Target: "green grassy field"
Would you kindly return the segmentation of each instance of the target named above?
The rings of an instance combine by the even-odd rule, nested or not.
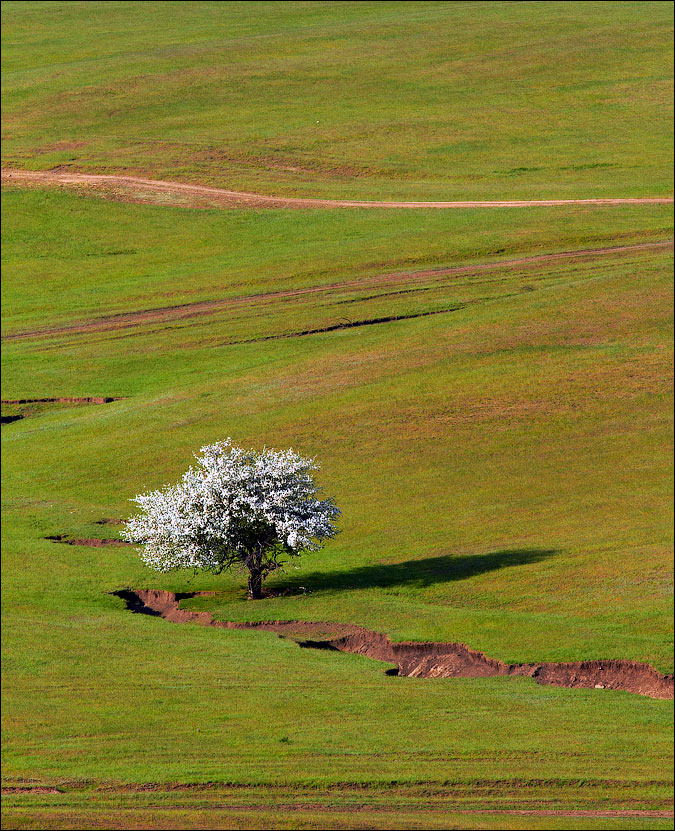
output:
[[[528,678],[432,679],[387,677],[386,665],[357,655],[306,650],[266,632],[216,630],[130,614],[111,592],[126,587],[217,592],[185,603],[227,620],[306,619],[361,624],[399,639],[458,641],[507,662],[610,658],[640,660],[672,673],[672,248],[656,247],[529,261],[532,256],[667,241],[673,237],[672,205],[437,211],[221,211],[120,203],[70,192],[4,188],[2,399],[85,396],[123,397],[107,405],[2,405],[25,419],[3,426],[3,828],[673,828],[667,817],[600,816],[600,811],[664,811],[672,798],[672,703],[622,692],[540,686]],[[281,193],[452,198],[665,194],[668,126],[662,96],[669,3],[563,3],[40,3],[5,2],[6,163],[26,167],[126,170]],[[243,445],[293,446],[322,462],[321,481],[343,510],[342,533],[326,548],[268,583],[278,596],[247,602],[242,576],[149,573],[132,548],[69,546],[48,541],[46,536],[113,537],[135,494],[178,478],[201,445],[230,436]],[[276,151],[302,172],[284,172],[268,160]],[[305,127],[300,105],[330,126]],[[499,171],[519,162],[534,169],[509,177]],[[508,810],[561,811],[562,815],[507,814]],[[449,123],[467,145],[452,150]],[[81,147],[38,150],[77,139]],[[443,135],[449,150],[433,155]]]
[[[100,331],[43,335],[6,342],[3,397],[122,394],[126,400],[102,406],[57,408],[3,428],[6,569],[3,603],[8,654],[6,764],[11,776],[54,782],[335,782],[526,780],[664,781],[671,706],[628,694],[542,688],[525,679],[442,681],[387,678],[379,664],[353,656],[310,653],[264,633],[219,633],[130,615],[108,592],[125,585],[218,590],[218,597],[198,601],[227,619],[303,618],[361,623],[400,638],[458,640],[507,661],[632,658],[670,669],[668,470],[669,252],[645,250],[583,261],[560,261],[409,284],[331,290],[322,295],[221,309],[203,317]],[[148,574],[131,550],[78,548],[44,541],[47,535],[111,536],[96,520],[127,516],[134,493],[177,477],[200,444],[229,435],[249,444],[289,445],[320,455],[324,484],[344,508],[343,532],[337,541],[270,586],[312,592],[247,603],[242,578]],[[255,215],[127,206],[69,195],[14,191],[6,194],[7,284],[10,333],[25,330],[48,317],[25,312],[43,302],[45,284],[24,279],[42,250],[48,263],[67,262],[71,281],[59,280],[60,323],[119,309],[131,277],[164,233],[166,265],[201,300],[229,275],[228,261],[214,264],[206,231],[225,240]],[[327,262],[337,246],[324,227],[340,217],[291,213],[272,215],[282,232],[267,236],[269,262],[285,259],[285,286],[308,285],[301,243],[289,258],[288,235],[302,232],[315,262]],[[79,305],[99,273],[82,229],[85,209],[90,228],[115,228],[133,213],[123,244],[138,252],[111,270],[97,311]],[[320,268],[315,284],[373,273],[392,235],[392,219],[377,214],[342,272]],[[435,310],[444,303],[452,312],[312,335],[226,345],[337,319],[346,306],[352,319]],[[484,230],[459,213],[430,216],[438,228],[418,257],[424,264],[463,227],[466,249],[484,252]],[[649,208],[635,218],[633,241],[669,236],[667,208]],[[551,236],[572,234],[575,221],[553,209],[527,214]],[[279,289],[278,277],[261,284],[257,267],[233,280],[232,291]],[[162,284],[137,280],[136,309],[156,307]],[[39,243],[26,244],[25,219],[32,211],[44,224]],[[623,222],[618,210],[585,211],[590,223]],[[576,247],[589,246],[579,216]],[[510,234],[500,213],[491,233]],[[522,253],[542,249],[536,233]],[[208,268],[193,258],[201,243]],[[252,249],[261,229],[251,221]]]
[[[476,199],[662,195],[670,190],[672,154],[672,4],[665,2],[293,2],[144,2],[9,2],[3,4],[4,164],[41,169],[62,165],[85,171],[123,170],[271,193],[365,198]]]

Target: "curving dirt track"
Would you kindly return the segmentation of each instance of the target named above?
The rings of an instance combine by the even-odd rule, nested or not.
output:
[[[579,259],[590,261],[604,256],[629,254],[656,249],[669,249],[673,247],[673,239],[638,244],[535,255],[500,261],[377,275],[371,277],[311,287],[276,291],[267,293],[230,297],[107,315],[75,323],[11,333],[2,336],[2,341],[7,341],[63,335],[70,335],[130,328],[144,324],[189,318],[212,314],[224,308],[253,305],[278,300],[345,290],[360,290],[364,288],[379,288],[412,283],[446,277],[460,276],[500,270],[507,268],[528,268],[552,261]],[[331,329],[349,327],[336,326]]]
[[[509,664],[490,658],[459,643],[393,642],[385,635],[359,626],[326,622],[272,621],[255,623],[216,621],[209,612],[193,612],[179,608],[180,600],[198,596],[211,596],[213,592],[177,593],[159,590],[126,590],[114,592],[132,612],[156,616],[175,623],[195,622],[202,625],[233,629],[257,629],[273,632],[296,641],[302,647],[349,652],[398,665],[386,674],[424,678],[523,676],[532,677],[537,683],[573,688],[586,688],[623,690],[654,698],[673,699],[673,676],[663,675],[647,664],[620,660],[600,660],[557,663]]]
[[[118,197],[133,201],[142,196],[142,202],[149,202],[148,196],[164,197],[164,205],[167,196],[179,200],[183,206],[203,207],[205,199],[211,207],[295,208],[300,209],[324,208],[439,209],[525,207],[546,207],[574,205],[664,204],[673,202],[673,197],[607,198],[492,201],[366,201],[272,196],[254,193],[233,191],[213,187],[115,174],[89,174],[60,170],[38,171],[4,168],[1,172],[2,183],[8,185],[82,187],[112,191]]]

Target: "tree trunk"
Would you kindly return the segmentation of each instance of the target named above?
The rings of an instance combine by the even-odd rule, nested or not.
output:
[[[248,578],[248,595],[249,599],[262,599],[262,571],[257,569],[251,569]]]

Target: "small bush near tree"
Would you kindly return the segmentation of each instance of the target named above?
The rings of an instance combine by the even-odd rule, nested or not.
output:
[[[313,476],[318,467],[314,459],[302,457],[292,449],[277,451],[265,448],[259,452],[238,447],[229,439],[202,447],[195,466],[186,471],[179,483],[134,497],[141,511],[129,519],[121,533],[126,540],[141,545],[140,557],[149,567],[162,572],[187,568],[217,572],[236,567],[248,573],[248,593],[250,598],[261,598],[263,582],[269,574],[281,568],[287,559],[318,548],[337,533],[335,522],[341,513],[331,498],[319,499],[320,489]]]

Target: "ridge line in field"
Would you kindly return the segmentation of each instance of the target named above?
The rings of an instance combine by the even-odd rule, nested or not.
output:
[[[1,172],[2,183],[22,185],[38,184],[72,186],[85,185],[95,187],[113,186],[149,190],[154,193],[181,196],[207,197],[218,202],[224,207],[243,205],[260,208],[267,207],[300,208],[368,208],[421,209],[428,208],[445,209],[523,207],[550,207],[572,205],[664,204],[673,203],[673,196],[653,197],[608,197],[565,199],[480,201],[465,200],[453,201],[403,201],[353,200],[276,196],[241,191],[234,191],[215,187],[117,174],[92,174],[62,171],[36,171],[8,168],[3,168]]]
[[[506,260],[436,268],[429,268],[416,271],[385,273],[366,278],[323,285],[238,296],[228,297],[106,315],[76,323],[12,333],[2,336],[2,341],[8,341],[62,334],[82,334],[94,331],[107,331],[133,327],[141,324],[206,315],[224,308],[325,293],[336,290],[381,287],[403,284],[441,277],[494,271],[502,268],[535,266],[540,263],[584,257],[590,259],[615,254],[620,254],[672,247],[675,242],[671,239],[629,245],[577,250],[534,255]]]

